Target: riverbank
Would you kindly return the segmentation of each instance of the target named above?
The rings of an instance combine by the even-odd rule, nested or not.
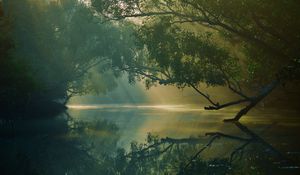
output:
[[[55,116],[63,112],[68,109],[67,106],[61,103],[52,101],[46,101],[48,102],[42,101],[44,102],[37,102],[25,105],[17,105],[11,106],[5,105],[1,105],[0,110],[0,118],[8,119],[12,119],[25,118],[23,119],[32,118],[43,118]]]

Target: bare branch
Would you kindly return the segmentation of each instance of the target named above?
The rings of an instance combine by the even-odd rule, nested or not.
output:
[[[204,135],[209,136],[214,136],[218,135],[218,136],[227,138],[235,140],[244,141],[250,141],[251,139],[239,137],[238,136],[234,136],[218,132],[209,132]]]
[[[215,106],[219,106],[219,103],[212,101],[213,100],[209,97],[210,96],[203,93],[203,92],[199,90],[196,86],[191,83],[188,83],[192,88],[207,100],[213,105]]]
[[[246,147],[247,146],[254,140],[250,140],[246,142],[239,147],[237,148],[231,153],[230,158],[230,162],[233,162],[235,158],[238,153],[241,153],[241,157],[239,158],[242,158],[243,152]]]
[[[132,155],[140,155],[139,159],[140,158],[145,158],[159,155],[169,150],[172,146],[176,144],[176,145],[181,144],[197,144],[201,143],[202,140],[198,138],[186,138],[178,139],[166,137],[167,138],[162,138],[160,141],[150,145],[138,151],[134,152],[130,152],[129,154],[125,155],[125,157],[129,157],[130,158],[134,156]],[[169,144],[167,147],[160,151],[158,151],[152,154],[144,155],[146,152],[154,148],[156,148],[165,144]]]
[[[238,121],[242,116],[246,114],[262,100],[276,88],[280,83],[281,82],[277,79],[276,79],[262,89],[260,93],[255,97],[252,98],[249,105],[248,105],[244,108],[239,111],[233,119],[225,119],[224,121],[228,122],[233,121]]]
[[[217,110],[231,106],[237,105],[242,103],[249,102],[251,101],[248,99],[242,99],[240,100],[230,102],[220,105],[212,106],[208,106],[204,107],[206,111],[207,110]]]
[[[207,148],[211,146],[211,144],[217,139],[221,137],[218,135],[214,135],[216,136],[213,136],[207,144],[203,147],[193,156],[192,157],[189,161],[184,167],[184,170],[186,170],[192,163],[200,154],[202,152]]]

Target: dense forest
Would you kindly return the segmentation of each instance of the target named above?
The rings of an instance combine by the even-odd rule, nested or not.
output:
[[[191,87],[212,104],[204,108],[210,110],[217,110],[242,103],[246,103],[245,107],[240,110],[232,120],[238,120],[267,96],[277,87],[292,81],[297,81],[299,77],[299,29],[300,25],[298,21],[299,14],[298,9],[300,4],[296,1],[221,1],[195,1],[191,0],[173,1],[149,1],[145,0],[119,1],[100,1],[94,0],[93,5],[101,14],[112,20],[120,20],[128,18],[143,18],[143,23],[138,26],[137,34],[140,46],[146,47],[148,61],[146,68],[128,68],[133,72],[147,78],[146,83],[147,87],[157,83],[176,86],[180,88]],[[211,86],[226,86],[234,93],[238,95],[240,99],[221,104],[215,101],[201,88],[200,84]]]
[[[104,92],[113,87],[114,83],[99,77],[101,73],[106,76],[110,76],[113,80],[113,73],[109,73],[116,67],[122,64],[123,60],[129,59],[131,54],[128,48],[123,47],[130,44],[131,40],[126,38],[129,32],[121,31],[126,29],[117,27],[117,24],[105,23],[101,16],[95,16],[92,11],[83,4],[75,1],[50,2],[42,1],[3,1],[1,4],[1,92],[1,108],[23,113],[27,110],[35,110],[41,108],[48,111],[63,109],[68,99],[74,95],[82,95],[88,92]],[[95,81],[89,81],[98,76],[99,80]],[[117,76],[118,72],[113,72]]]
[[[129,76],[129,82],[143,81],[148,89],[155,84],[175,86],[179,88],[191,87],[211,104],[204,108],[210,110],[217,110],[235,105],[244,104],[243,108],[236,114],[233,120],[237,120],[272,92],[277,87],[292,83],[297,83],[299,76],[299,32],[300,25],[298,21],[299,14],[298,9],[299,5],[298,1],[218,1],[214,2],[202,1],[108,1],[94,0],[90,2],[66,1],[1,1],[1,106],[5,109],[23,112],[37,105],[58,108],[62,108],[73,95],[81,95],[92,92],[105,92],[115,84],[110,81],[106,81],[100,76],[106,72],[112,78],[126,72]],[[237,99],[222,103],[205,92],[206,86],[210,87],[221,86],[227,87],[232,93],[237,95]],[[98,81],[89,81],[97,77]]]
[[[298,174],[300,158],[299,128],[300,38],[300,4],[298,0],[0,0],[0,160],[0,169],[6,174],[145,174]],[[122,98],[131,98],[130,94],[138,94],[137,98],[147,98],[142,89],[146,91],[164,87],[168,90],[158,93],[160,98],[170,98],[186,91],[192,91],[190,98],[201,98],[201,103],[173,105],[167,104],[159,105],[155,104],[121,103],[118,96],[113,96],[115,104],[106,104],[101,95],[109,93],[127,86],[135,87],[123,91]],[[80,98],[90,97],[95,100],[86,104],[80,103]],[[74,97],[80,97],[76,106],[69,103]],[[179,93],[170,94],[164,93],[174,87]],[[178,101],[183,103],[183,95],[178,97]],[[126,85],[119,86],[126,78]]]

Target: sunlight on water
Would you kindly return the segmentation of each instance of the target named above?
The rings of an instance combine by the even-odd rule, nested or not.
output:
[[[121,138],[118,144],[126,147],[130,145],[130,142],[135,141],[143,142],[149,132],[165,137],[167,136],[179,138],[193,136],[204,136],[206,132],[219,130],[223,125],[222,121],[225,116],[230,117],[233,112],[228,110],[224,111],[205,111],[202,106],[198,106],[187,104],[174,105],[166,104],[162,105],[142,104],[133,105],[133,104],[79,104],[73,105],[68,105],[69,110],[68,111],[71,116],[77,120],[90,121],[105,120],[113,122],[117,124],[120,131]]]
[[[103,105],[68,105],[67,107],[70,109],[77,109],[82,110],[87,109],[85,110],[92,109],[125,109],[148,109],[161,110],[176,111],[180,112],[179,111],[185,112],[184,111],[201,111],[205,110],[202,108],[198,108],[192,107],[188,105],[129,105],[111,104],[105,104]]]
[[[106,120],[115,123],[119,129],[121,137],[118,145],[126,146],[130,145],[130,142],[135,141],[143,142],[149,132],[159,135],[162,137],[167,137],[182,138],[192,136],[205,136],[205,132],[212,132],[225,130],[229,132],[237,132],[237,129],[232,124],[221,122],[226,118],[232,118],[240,108],[233,108],[224,110],[212,111],[204,110],[202,106],[198,106],[187,104],[174,105],[166,104],[162,105],[130,104],[73,104],[68,106],[69,110],[68,111],[73,118],[77,120],[89,121]],[[277,121],[282,121],[282,115],[278,114],[274,114],[274,112],[267,110],[262,110],[264,111],[253,112],[245,117],[241,120],[246,124],[267,125],[272,124]],[[299,125],[299,122],[295,122],[293,117],[289,117],[289,119],[285,119],[285,122],[280,123],[281,126],[286,125]]]

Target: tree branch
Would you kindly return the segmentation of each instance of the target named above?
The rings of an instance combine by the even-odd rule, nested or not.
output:
[[[230,135],[218,132],[209,132],[204,135],[209,136],[214,136],[218,135],[219,137],[223,137],[235,140],[244,141],[250,141],[251,139],[241,137],[235,136]]]
[[[276,79],[262,89],[260,93],[249,102],[251,103],[244,108],[239,111],[233,119],[226,119],[223,121],[228,122],[233,121],[237,121],[244,115],[245,115],[254,107],[269,94],[280,84],[280,81],[277,79]]]
[[[207,144],[203,147],[193,156],[192,157],[189,161],[184,167],[183,169],[186,170],[192,163],[200,154],[202,152],[207,148],[210,147],[213,142],[221,136],[218,135],[214,135],[216,136],[213,136]]]

